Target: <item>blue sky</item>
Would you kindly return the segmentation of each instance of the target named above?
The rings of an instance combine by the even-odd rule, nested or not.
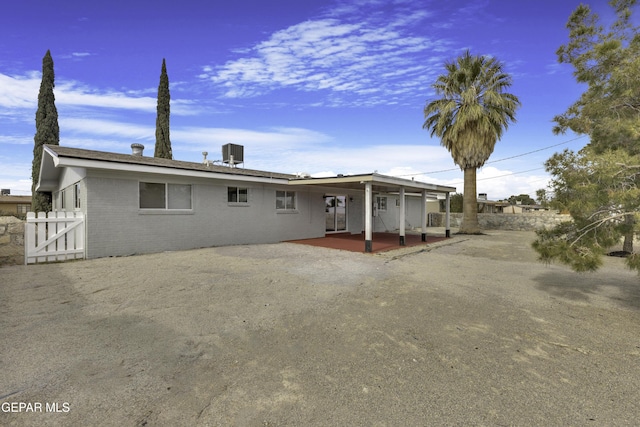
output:
[[[570,66],[558,64],[554,51],[568,40],[567,19],[580,2],[565,0],[447,0],[304,0],[181,0],[91,2],[84,0],[26,0],[9,2],[0,16],[0,188],[10,188],[12,194],[30,194],[30,177],[38,91],[41,78],[42,57],[50,48],[55,64],[55,93],[60,125],[60,145],[130,154],[132,142],[145,144],[146,155],[154,155],[157,90],[163,57],[167,62],[171,96],[171,137],[174,160],[201,161],[203,150],[215,161],[224,143],[244,144],[245,167],[286,173],[306,172],[316,176],[376,172],[462,188],[463,176],[445,149],[422,128],[424,105],[435,96],[429,85],[444,71],[443,64],[469,48],[473,54],[496,56],[513,77],[512,91],[523,104],[487,164],[478,171],[478,191],[495,200],[523,193],[532,195],[549,182],[542,163],[556,151],[581,148],[587,141],[572,134],[553,136],[551,119],[577,99],[584,88],[575,83]],[[608,5],[602,0],[590,4],[605,19],[611,18]]]

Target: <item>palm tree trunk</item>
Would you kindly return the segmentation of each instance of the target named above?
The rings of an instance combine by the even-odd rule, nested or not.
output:
[[[464,181],[463,204],[463,221],[458,233],[465,234],[476,234],[480,233],[480,229],[478,221],[478,212],[476,188],[476,168],[466,168],[464,171]]]

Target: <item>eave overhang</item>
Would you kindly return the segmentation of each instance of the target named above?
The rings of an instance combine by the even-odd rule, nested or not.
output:
[[[370,183],[374,192],[394,194],[403,188],[406,195],[413,194],[420,195],[425,190],[428,196],[434,198],[440,195],[445,195],[456,191],[455,187],[444,186],[418,181],[384,175],[376,173],[368,174],[351,175],[321,178],[297,178],[289,181],[289,185],[307,185],[346,190],[352,190],[363,191],[366,183]]]

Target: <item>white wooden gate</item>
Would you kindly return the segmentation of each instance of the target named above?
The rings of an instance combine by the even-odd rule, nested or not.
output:
[[[73,259],[83,259],[85,255],[85,237],[84,216],[83,212],[51,212],[47,214],[43,212],[36,213],[28,212],[25,227],[25,264],[44,262],[61,261]]]

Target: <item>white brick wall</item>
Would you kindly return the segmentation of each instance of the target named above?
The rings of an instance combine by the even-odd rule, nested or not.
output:
[[[148,176],[141,180],[192,184],[193,208],[190,213],[176,213],[171,211],[151,212],[139,209],[138,190],[139,180],[133,176],[89,174],[85,182],[87,234],[87,257],[121,256],[135,254],[237,244],[265,243],[324,236],[324,204],[321,192],[301,187],[295,188],[256,183],[220,182],[214,183],[208,180],[180,181],[176,177]],[[297,213],[278,213],[275,208],[275,189],[295,190],[297,194]],[[246,207],[227,204],[227,185],[234,186],[247,186],[249,190],[249,203]]]

